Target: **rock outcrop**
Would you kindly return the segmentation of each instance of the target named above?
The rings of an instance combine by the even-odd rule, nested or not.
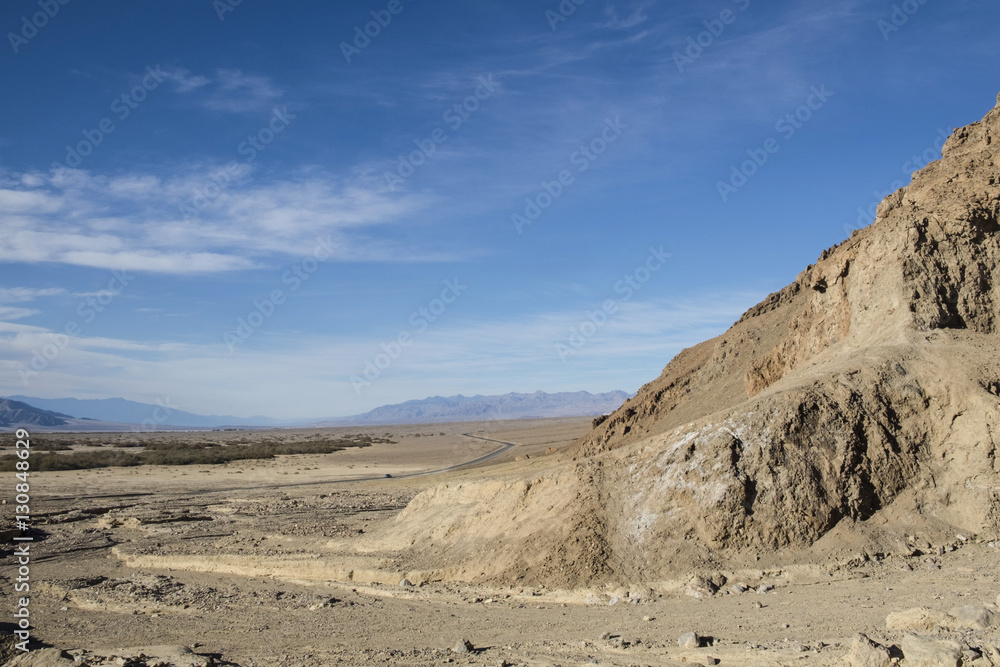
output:
[[[874,223],[824,253],[790,285],[750,310],[726,334],[681,352],[655,380],[598,425],[564,459],[536,465],[530,478],[513,472],[506,478],[439,487],[419,495],[377,544],[417,563],[446,563],[451,577],[470,580],[527,578],[566,586],[606,580],[652,581],[682,569],[753,554],[811,547],[834,529],[864,528],[877,514],[882,528],[924,521],[974,534],[1000,535],[1000,100],[983,120],[955,131],[944,147],[942,159],[915,173],[911,184],[884,199]]]

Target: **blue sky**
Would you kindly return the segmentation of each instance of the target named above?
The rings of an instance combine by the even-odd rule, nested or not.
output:
[[[295,418],[353,414],[387,403],[439,394],[638,389],[683,348],[724,331],[745,309],[786,284],[821,252],[872,219],[864,212],[939,152],[942,134],[983,117],[997,99],[1000,7],[992,1],[672,2],[536,1],[281,3],[263,0],[180,2],[16,0],[0,8],[2,91],[0,130],[0,394],[166,401],[188,411]]]

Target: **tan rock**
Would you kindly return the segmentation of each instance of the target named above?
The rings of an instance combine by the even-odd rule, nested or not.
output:
[[[846,658],[847,666],[852,667],[889,667],[891,659],[889,650],[884,646],[873,641],[864,634],[857,634],[853,640],[850,652]]]
[[[983,630],[993,627],[1000,627],[1000,615],[996,611],[985,606],[978,605],[957,607],[949,611],[952,618],[952,627],[959,629],[964,629]]]
[[[5,664],[4,667],[70,667],[74,665],[74,661],[68,654],[61,650],[56,648],[47,648],[20,654]]]
[[[909,667],[960,667],[963,652],[961,645],[953,641],[941,641],[911,634],[907,634],[903,639],[901,648],[905,659],[904,666]]]
[[[886,630],[907,631],[933,631],[943,625],[947,625],[949,621],[949,616],[943,612],[924,607],[919,607],[889,614],[886,620]]]
[[[684,594],[697,599],[703,599],[712,597],[715,593],[717,588],[711,581],[703,577],[695,576],[685,585]]]
[[[212,658],[196,654],[188,647],[180,645],[164,645],[158,646],[135,647],[106,652],[108,656],[115,656],[127,659],[145,655],[145,662],[151,665],[156,664],[165,664],[174,667],[210,667],[213,663]],[[101,651],[96,653],[102,655]]]

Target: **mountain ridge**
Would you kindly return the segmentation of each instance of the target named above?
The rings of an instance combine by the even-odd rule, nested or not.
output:
[[[549,393],[538,391],[529,394],[512,392],[500,395],[476,395],[467,397],[460,394],[446,397],[436,396],[383,406],[362,414],[320,422],[324,425],[394,424],[492,420],[590,416],[602,414],[617,409],[630,395],[622,390],[596,394],[584,391]]]
[[[366,413],[344,417],[291,420],[283,420],[261,416],[245,418],[223,415],[205,415],[179,410],[168,400],[158,404],[141,403],[122,398],[92,399],[61,398],[49,399],[16,395],[1,400],[15,401],[36,410],[60,413],[64,419],[86,419],[120,425],[140,425],[153,431],[158,427],[178,427],[209,428],[246,426],[259,428],[308,426],[315,427],[467,421],[588,416],[603,414],[618,408],[630,395],[622,391],[593,394],[585,391],[549,393],[537,391],[529,394],[510,393],[501,395],[437,396],[380,406]],[[59,424],[38,424],[42,426],[63,426]]]
[[[41,409],[23,402],[5,398],[0,398],[0,426],[5,428],[25,426],[44,426],[49,427],[66,425],[72,417],[68,415]]]
[[[158,404],[150,404],[127,400],[123,398],[91,399],[64,398],[52,399],[15,395],[7,398],[28,404],[42,410],[56,411],[79,418],[126,424],[149,424],[153,426],[180,426],[203,427],[233,426],[237,425],[258,426],[279,425],[282,421],[260,416],[245,418],[223,415],[204,415],[188,412],[171,405],[170,398]]]

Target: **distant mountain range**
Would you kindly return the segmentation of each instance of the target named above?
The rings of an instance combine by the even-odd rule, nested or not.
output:
[[[10,396],[10,400],[19,401],[44,410],[54,411],[76,417],[116,423],[135,424],[146,424],[151,427],[166,426],[207,427],[234,426],[281,426],[289,422],[259,416],[249,417],[202,415],[171,408],[169,400],[163,405],[140,403],[119,398],[99,399],[81,399],[69,398],[51,399],[23,396]]]
[[[601,415],[617,410],[630,395],[622,391],[594,394],[584,391],[555,393],[551,394],[538,391],[530,394],[517,393],[489,396],[478,395],[470,397],[459,395],[448,397],[436,396],[421,400],[412,400],[399,404],[383,406],[363,414],[322,422],[321,425],[365,425],[476,421],[513,419],[567,417]]]
[[[0,427],[43,426],[50,427],[67,425],[67,419],[73,419],[68,415],[62,414],[41,409],[19,401],[8,399],[0,399]]]
[[[275,427],[302,426],[338,426],[477,421],[602,415],[616,410],[630,395],[622,391],[594,394],[585,391],[556,393],[551,394],[538,391],[530,394],[509,393],[504,395],[435,397],[379,407],[367,413],[347,417],[306,420],[281,420],[258,416],[248,418],[225,415],[201,415],[176,409],[166,405],[140,403],[119,398],[101,399],[79,399],[71,398],[51,399],[23,396],[13,396],[0,400],[0,427],[19,425],[96,429],[119,429],[126,425],[141,425],[145,431],[161,428]]]

